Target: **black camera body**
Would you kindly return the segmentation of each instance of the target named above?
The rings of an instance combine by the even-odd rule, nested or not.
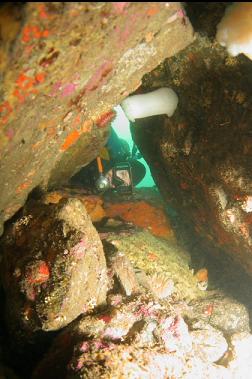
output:
[[[133,188],[132,173],[131,166],[129,162],[121,162],[114,165],[112,171],[112,182],[114,190],[122,194],[130,194],[133,192]]]

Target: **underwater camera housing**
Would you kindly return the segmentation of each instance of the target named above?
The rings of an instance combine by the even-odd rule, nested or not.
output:
[[[112,182],[114,190],[115,191],[122,194],[130,194],[133,192],[133,188],[132,173],[131,166],[129,162],[121,162],[114,165],[112,172]]]

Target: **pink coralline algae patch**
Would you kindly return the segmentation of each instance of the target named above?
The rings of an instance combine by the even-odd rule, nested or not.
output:
[[[181,8],[177,11],[177,16],[182,19],[183,19],[187,16],[186,15],[185,11]]]
[[[59,95],[62,97],[70,96],[71,95],[75,92],[77,85],[77,84],[70,82],[72,83],[67,83],[63,85],[64,84],[60,81],[59,81],[55,83],[54,82],[50,96],[54,97]]]
[[[111,3],[113,7],[116,14],[123,14],[125,9],[126,8],[127,8],[130,3],[131,2],[113,2]]]
[[[77,363],[76,370],[80,370],[83,366],[84,362],[82,359],[79,359]]]
[[[156,316],[156,310],[152,307],[154,306],[143,304],[141,305],[140,305],[139,309],[135,312],[135,316],[138,317],[152,317]]]
[[[106,342],[99,339],[96,339],[92,341],[86,341],[82,342],[79,348],[79,349],[82,353],[86,353],[92,350],[98,351],[101,350],[111,350],[115,348],[115,345],[112,343]]]
[[[118,26],[116,27],[115,32],[118,34],[117,39],[117,43],[119,47],[121,47],[126,43],[130,36],[133,32],[138,20],[142,17],[142,14],[135,14],[130,16],[126,25],[124,29],[122,29]]]
[[[86,362],[88,362],[86,360],[87,354],[103,350],[108,351],[115,349],[116,347],[117,346],[112,343],[107,343],[97,339],[98,340],[89,341],[85,341],[80,345],[79,350],[83,353],[78,360],[76,366],[74,367],[73,365],[74,370],[77,371],[81,370]],[[69,365],[71,368],[71,363]],[[89,355],[88,358],[90,357]]]
[[[9,128],[6,132],[5,134],[9,140],[12,140],[15,134],[15,132],[13,128]]]
[[[59,82],[54,83],[52,88],[52,92],[51,90],[50,96],[57,96],[58,92],[62,90],[62,83],[61,81],[57,81]]]
[[[179,9],[172,15],[167,19],[166,23],[168,23],[168,24],[173,22],[177,20],[177,19],[181,19],[183,23],[185,20],[186,15],[185,11],[181,8]]]
[[[133,31],[132,26],[127,25],[123,31],[119,34],[118,41],[119,44],[122,45],[126,42],[132,33]]]
[[[99,85],[103,84],[104,81],[107,75],[111,72],[113,68],[113,64],[112,61],[108,60],[105,60],[104,63],[102,63],[92,76],[88,82],[85,88],[85,92],[90,92],[96,89]]]
[[[111,350],[114,346],[115,345],[109,345],[108,343],[98,340],[96,341],[94,341],[93,344],[94,348],[98,350],[103,350],[103,349],[107,350]]]
[[[73,247],[70,252],[74,257],[78,259],[82,259],[86,250],[87,246],[84,240],[81,240],[78,244]]]
[[[61,96],[64,97],[69,96],[74,93],[75,89],[76,89],[77,85],[73,83],[69,83],[65,85],[62,89],[62,91]]]
[[[117,306],[122,303],[123,299],[122,295],[120,294],[112,294],[114,295],[109,295],[108,300],[109,298],[109,303],[113,306]]]
[[[175,318],[171,317],[168,317],[160,322],[162,330],[161,332],[161,336],[165,345],[167,351],[171,352],[176,351],[182,347],[186,350],[189,351],[192,345],[192,341],[189,333],[188,328],[182,317],[176,316]]]
[[[90,349],[90,345],[88,341],[84,341],[81,345],[80,347],[80,351],[83,353],[88,352]]]

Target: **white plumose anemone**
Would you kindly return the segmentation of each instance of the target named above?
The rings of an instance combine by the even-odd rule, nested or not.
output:
[[[216,38],[219,43],[223,46],[227,48],[228,53],[232,56],[236,56],[241,53],[245,54],[248,58],[252,60],[252,2],[241,2],[239,3],[235,3],[227,7],[224,15],[221,21],[217,26],[217,31]]]
[[[151,116],[165,114],[169,117],[171,117],[175,111],[177,107],[178,101],[178,97],[176,93],[170,88],[161,88],[149,93],[130,96],[121,102],[121,106],[125,113],[128,119],[133,122],[139,118],[143,118]]]

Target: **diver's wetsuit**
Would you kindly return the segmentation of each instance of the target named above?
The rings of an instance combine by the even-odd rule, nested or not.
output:
[[[144,177],[146,172],[144,165],[137,160],[132,157],[129,146],[126,141],[118,137],[115,131],[111,127],[111,132],[106,147],[109,156],[109,160],[102,160],[103,165],[105,174],[117,164],[123,162],[129,162],[131,166],[132,176],[133,185],[137,185]],[[83,186],[90,189],[94,189],[95,183],[98,177],[98,172],[96,160],[91,162],[91,163],[84,167],[76,174],[71,178],[70,183],[74,185]]]

